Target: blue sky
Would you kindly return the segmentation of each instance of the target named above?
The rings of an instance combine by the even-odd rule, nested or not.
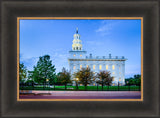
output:
[[[73,36],[76,31],[76,27],[78,27],[82,42],[83,48],[85,51],[86,49],[88,56],[91,52],[93,56],[108,56],[110,52],[114,56],[124,56],[127,58],[125,70],[125,74],[126,78],[134,75],[135,74],[141,74],[141,20],[20,20],[20,61],[24,63],[28,70],[33,70],[33,66],[35,65],[39,58],[39,56],[42,56],[48,53],[51,57],[52,61],[56,68],[56,72],[61,71],[62,67],[66,67],[68,70],[68,53],[72,48],[72,44]]]

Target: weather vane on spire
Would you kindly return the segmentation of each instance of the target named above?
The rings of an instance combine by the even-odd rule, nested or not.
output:
[[[76,33],[78,34],[78,26],[76,29]]]

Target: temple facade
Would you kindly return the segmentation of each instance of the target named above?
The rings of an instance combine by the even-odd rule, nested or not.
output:
[[[74,78],[73,73],[74,73],[82,68],[87,67],[89,67],[95,74],[103,70],[106,70],[110,72],[112,77],[114,78],[112,82],[112,86],[114,86],[118,84],[118,81],[120,85],[124,85],[125,83],[125,62],[126,60],[124,56],[120,57],[116,56],[112,56],[110,53],[108,56],[95,56],[91,54],[87,55],[87,51],[83,50],[81,38],[80,40],[80,34],[78,32],[78,28],[73,36],[74,40],[73,38],[72,50],[70,51],[69,52],[69,59],[68,57],[69,66],[70,72],[71,70],[72,78],[73,80],[77,78]],[[96,85],[96,82],[93,82],[92,85]]]

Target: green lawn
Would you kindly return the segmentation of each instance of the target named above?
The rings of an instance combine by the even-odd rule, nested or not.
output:
[[[65,90],[65,86],[55,86],[55,88],[54,90],[54,86],[50,87],[47,87],[43,88],[43,86],[38,86],[34,87],[30,86],[26,86],[24,87],[20,87],[20,90],[52,90],[61,91]],[[130,91],[128,90],[133,91],[140,91],[140,87],[138,86],[119,86],[119,91]],[[107,87],[109,86],[104,86],[103,89],[103,91],[109,91],[107,90],[112,91],[118,91],[118,86],[111,86]],[[97,86],[87,86],[87,91],[97,91]],[[66,92],[67,91],[76,91],[76,86],[67,86]],[[84,91],[85,89],[85,87],[83,86],[78,86],[78,91]],[[102,86],[98,86],[98,91],[102,91]]]

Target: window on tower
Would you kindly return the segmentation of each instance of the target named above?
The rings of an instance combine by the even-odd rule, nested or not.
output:
[[[93,69],[95,70],[95,65],[93,65]]]
[[[115,68],[115,66],[113,64],[112,67],[113,71]]]
[[[102,69],[102,65],[99,65],[99,69],[101,70]]]
[[[106,65],[106,70],[108,70],[108,65]]]
[[[82,69],[82,65],[80,65],[80,69]]]

